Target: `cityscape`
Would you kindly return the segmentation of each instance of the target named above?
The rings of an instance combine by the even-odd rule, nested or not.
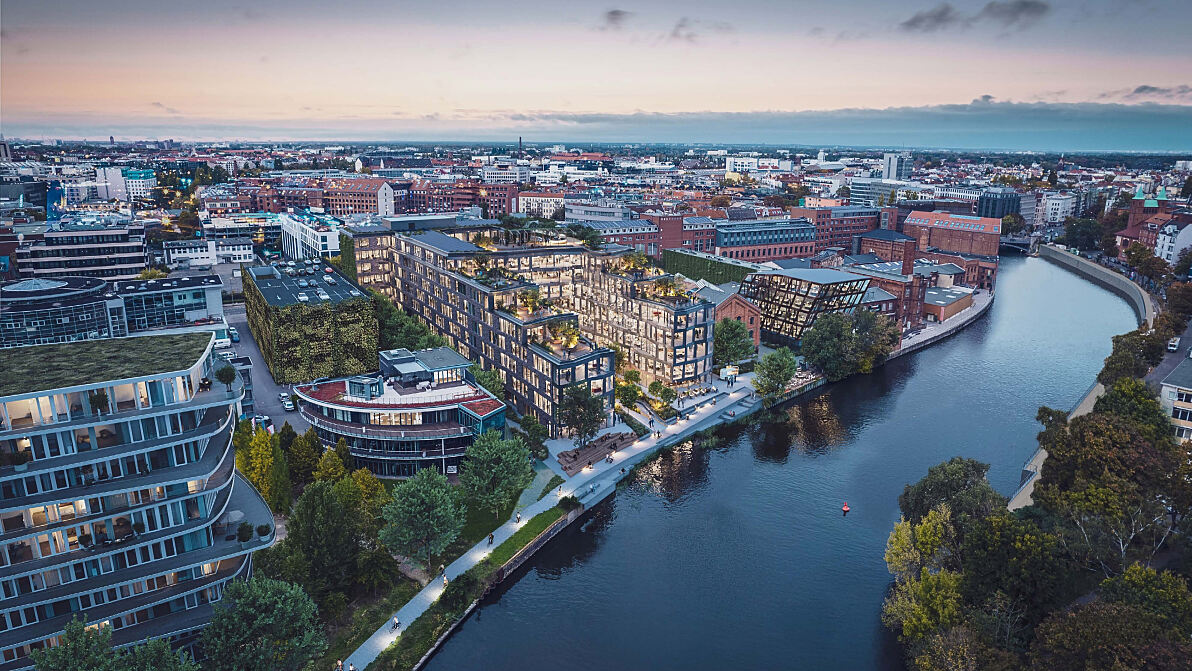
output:
[[[0,671],[408,671],[578,669],[1173,670],[1192,668],[1192,96],[1192,4],[1027,0],[689,3],[413,6],[367,0],[207,5],[3,1],[0,20]]]

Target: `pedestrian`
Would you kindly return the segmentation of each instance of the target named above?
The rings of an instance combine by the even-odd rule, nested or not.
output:
[[[356,671],[356,668],[353,663],[349,663],[349,671]]]
[[[444,564],[440,564],[438,571],[438,573],[443,574],[445,574],[445,566]]]
[[[399,631],[401,626],[398,617],[394,616],[392,625],[391,630],[394,631]]]
[[[515,522],[515,523],[520,524],[521,520],[521,513],[520,511],[516,513]]]
[[[444,589],[448,588],[449,581],[446,575],[444,575],[442,580]]]
[[[488,536],[488,546],[492,546],[494,542],[494,535],[495,534],[491,533]]]
[[[337,660],[335,666],[335,671],[342,671],[344,670],[343,661],[341,660]]]

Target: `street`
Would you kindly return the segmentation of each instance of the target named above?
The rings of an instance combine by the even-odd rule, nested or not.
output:
[[[290,391],[288,386],[275,384],[257,346],[247,323],[244,304],[225,305],[224,314],[229,325],[236,328],[240,337],[240,343],[233,343],[232,348],[238,355],[251,357],[252,365],[253,395],[256,414],[269,416],[278,430],[287,421],[297,433],[304,433],[309,425],[298,411],[285,412],[278,397],[279,392]]]
[[[1153,383],[1157,385],[1183,360],[1189,357],[1189,351],[1192,347],[1192,322],[1190,322],[1181,336],[1181,342],[1178,351],[1165,353],[1163,360],[1146,375],[1145,380],[1148,384]]]

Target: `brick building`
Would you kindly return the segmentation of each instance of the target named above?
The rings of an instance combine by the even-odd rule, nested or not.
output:
[[[697,284],[696,293],[714,305],[714,322],[727,319],[741,322],[747,326],[749,335],[752,339],[756,349],[761,343],[761,335],[760,331],[761,315],[759,308],[753,303],[746,299],[738,293],[739,283],[732,282],[716,285],[701,279]]]
[[[324,189],[324,207],[328,213],[334,216],[344,217],[352,214],[365,213],[377,214],[383,216],[394,214],[393,197],[393,187],[384,179],[337,179],[326,181]]]
[[[1001,222],[997,219],[955,214],[947,212],[934,212],[912,211],[903,224],[903,232],[916,239],[920,250],[935,249],[946,252],[996,257],[999,251]]]
[[[789,209],[792,216],[805,218],[815,225],[815,251],[822,251],[830,247],[851,248],[854,236],[880,228],[893,228],[897,213],[897,207],[888,207],[842,206],[844,207],[794,207]]]

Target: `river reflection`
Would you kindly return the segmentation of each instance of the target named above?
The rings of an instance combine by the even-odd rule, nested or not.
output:
[[[901,669],[895,638],[879,624],[880,605],[890,580],[882,559],[885,540],[898,515],[897,497],[905,484],[921,477],[929,466],[960,454],[991,463],[990,482],[1004,494],[1014,490],[1022,464],[1034,450],[1037,406],[1070,407],[1086,392],[1110,347],[1109,336],[1132,329],[1134,317],[1122,300],[1040,259],[1007,258],[999,270],[999,296],[988,316],[948,341],[890,363],[870,375],[841,382],[768,418],[756,417],[716,430],[712,442],[679,445],[642,469],[625,486],[546,547],[477,610],[427,666],[430,671],[560,669],[697,669]],[[854,510],[844,519],[839,507],[846,499]]]

